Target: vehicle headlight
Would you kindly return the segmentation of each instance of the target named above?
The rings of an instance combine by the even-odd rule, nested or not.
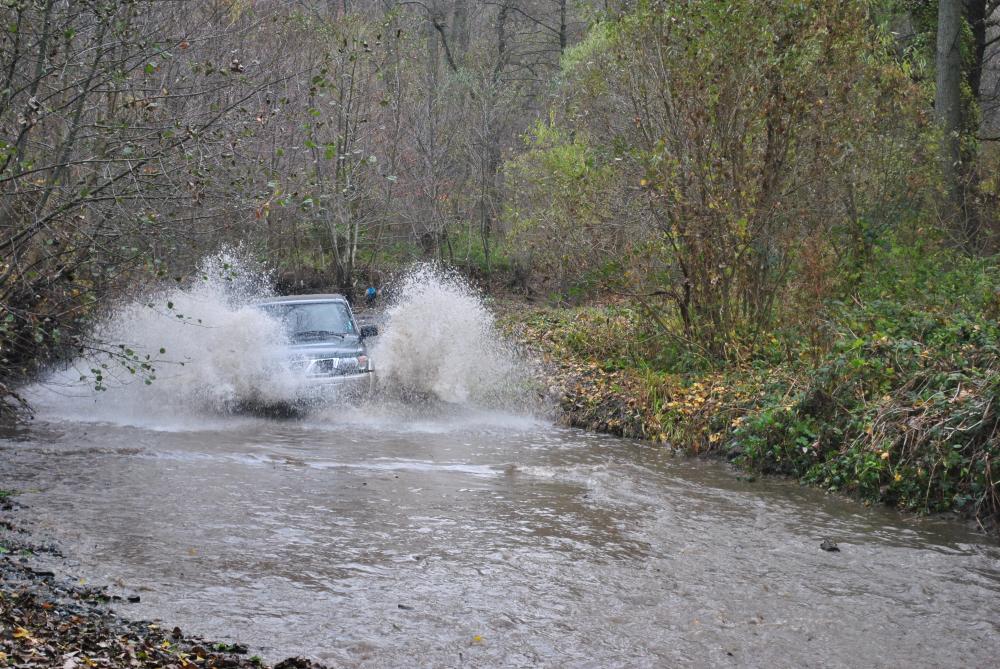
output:
[[[369,358],[365,355],[354,357],[313,358],[309,360],[306,366],[306,375],[311,376],[328,376],[352,374],[369,370]]]
[[[339,373],[340,369],[340,359],[336,358],[324,358],[320,359],[314,359],[308,369],[308,373],[312,375],[331,375]]]

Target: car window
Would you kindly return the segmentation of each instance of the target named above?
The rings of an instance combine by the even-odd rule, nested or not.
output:
[[[313,303],[269,304],[260,306],[266,312],[282,321],[289,335],[293,341],[321,339],[326,336],[340,334],[355,334],[354,324],[346,304],[342,302],[317,302]]]

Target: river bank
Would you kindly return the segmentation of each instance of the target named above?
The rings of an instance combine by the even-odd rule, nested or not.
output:
[[[57,546],[37,543],[22,517],[30,511],[5,494],[0,506],[0,666],[72,669],[98,667],[260,669],[268,666],[245,645],[209,641],[166,624],[131,620],[112,609],[111,603],[126,604],[139,601],[139,595],[132,593],[114,593],[105,588],[95,588],[71,577],[65,568],[56,569],[40,568],[34,559],[42,554],[50,561],[63,562]],[[289,658],[273,665],[274,669],[323,669],[321,665],[302,658]]]
[[[846,493],[868,504],[883,504],[916,513],[951,513],[994,535],[1000,526],[1000,472],[994,463],[1000,452],[1000,417],[997,410],[1000,369],[995,326],[962,312],[948,313],[931,305],[908,312],[898,304],[891,329],[879,313],[852,313],[851,336],[836,332],[827,351],[777,355],[740,364],[707,365],[672,371],[656,359],[665,343],[655,337],[641,313],[624,301],[579,308],[552,308],[508,300],[499,304],[504,329],[541,361],[548,393],[558,403],[562,420],[569,425],[618,436],[653,441],[689,454],[723,457],[750,475],[773,474],[788,476],[832,492]],[[776,350],[787,343],[772,339]]]

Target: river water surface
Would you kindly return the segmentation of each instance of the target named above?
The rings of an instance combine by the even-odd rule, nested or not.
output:
[[[20,434],[0,436],[0,487],[16,489],[36,532],[57,542],[80,576],[119,594],[140,593],[141,602],[121,607],[125,615],[179,625],[186,633],[241,641],[271,660],[299,653],[340,667],[653,667],[698,666],[819,667],[995,666],[1000,652],[1000,552],[994,543],[945,522],[899,516],[780,481],[743,481],[722,464],[671,457],[664,449],[553,426],[526,398],[535,394],[522,371],[530,365],[499,336],[483,300],[458,279],[421,267],[402,280],[373,353],[383,389],[396,398],[322,409],[291,421],[226,415],[235,403],[293,398],[298,380],[281,366],[281,328],[252,304],[267,292],[266,281],[251,272],[233,277],[241,262],[224,254],[205,262],[203,282],[150,295],[126,305],[98,326],[95,336],[157,369],[150,385],[111,358],[78,361],[24,392],[39,411],[38,419]],[[824,538],[839,543],[840,553],[820,550]],[[97,371],[106,390],[94,392]]]
[[[532,418],[447,405],[418,409],[386,405],[364,409],[339,409],[293,421],[219,417],[165,430],[100,423],[40,422],[23,434],[0,441],[2,485],[17,488],[36,529],[57,540],[81,576],[121,593],[140,592],[141,603],[121,607],[128,616],[161,619],[190,633],[241,640],[269,659],[300,653],[338,666],[404,667],[501,666],[622,667],[709,666],[994,666],[1000,645],[1000,551],[986,540],[939,521],[908,519],[778,481],[743,482],[722,465],[671,457],[660,449],[557,427]],[[824,537],[840,543],[839,554],[819,550]]]

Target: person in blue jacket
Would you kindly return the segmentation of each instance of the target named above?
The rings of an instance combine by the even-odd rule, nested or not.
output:
[[[375,287],[368,287],[365,294],[365,299],[366,305],[370,307],[374,305],[378,292]]]

